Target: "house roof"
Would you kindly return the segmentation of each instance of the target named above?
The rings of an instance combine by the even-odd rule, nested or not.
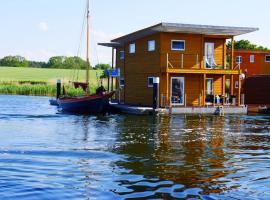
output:
[[[236,36],[252,32],[259,30],[258,28],[242,27],[221,26],[203,25],[188,24],[172,23],[160,23],[153,26],[134,32],[121,37],[115,39],[111,41],[113,43],[107,43],[106,47],[107,46],[114,47],[118,42],[118,45],[122,45],[125,43],[133,41],[153,34],[161,32],[182,33],[198,34],[209,35],[216,35],[220,36],[229,37]]]
[[[235,49],[235,51],[234,49],[235,53],[247,53],[250,54],[248,53],[257,54],[270,54],[270,50],[255,50],[241,49]],[[226,51],[228,52],[232,51],[230,50],[230,49]]]

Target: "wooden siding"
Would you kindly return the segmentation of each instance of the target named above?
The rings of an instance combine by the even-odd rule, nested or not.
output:
[[[197,56],[197,54],[199,59],[198,62],[200,61],[201,51],[201,47],[202,39],[201,35],[188,34],[170,33],[161,33],[161,62],[164,68],[166,67],[167,59],[167,54],[168,52],[170,62],[174,67],[175,68],[180,68],[180,67],[182,60],[182,53],[183,55],[183,64],[185,69],[195,69],[200,67],[200,62],[198,66],[196,62]],[[184,40],[185,42],[185,50],[183,51],[179,51],[171,50],[171,41],[173,40]]]
[[[123,76],[125,80],[125,86],[123,91],[124,95],[123,98],[126,104],[135,104],[148,106],[152,105],[152,89],[147,87],[148,77],[153,76],[160,76],[160,46],[159,33],[151,36],[140,39],[131,43],[136,43],[136,51],[133,55],[129,53],[129,43],[124,45],[125,57],[124,61],[119,59],[117,59],[122,72],[121,71],[121,76]],[[148,41],[155,40],[156,44],[156,50],[152,52],[148,52]],[[119,58],[120,48],[117,54]]]
[[[118,48],[117,51],[116,66],[121,68],[121,75],[125,80],[125,86],[121,93],[121,99],[127,104],[148,106],[152,106],[152,101],[153,89],[148,87],[148,77],[153,76],[160,77],[160,100],[161,104],[169,105],[170,97],[170,85],[171,77],[185,77],[185,92],[187,100],[186,105],[189,106],[199,106],[203,104],[203,93],[204,95],[203,87],[205,84],[203,80],[204,73],[209,78],[214,77],[214,92],[217,96],[223,94],[224,87],[223,80],[223,76],[226,74],[237,74],[241,73],[237,70],[232,71],[219,69],[211,70],[204,70],[204,46],[205,42],[215,42],[215,61],[217,65],[224,66],[225,62],[226,48],[225,49],[226,40],[223,38],[213,38],[205,37],[202,35],[187,34],[173,33],[160,33],[131,42],[136,44],[136,54],[129,54],[129,44],[125,44],[123,48]],[[171,40],[185,40],[185,51],[171,51]],[[170,68],[171,72],[166,70],[167,64],[167,52],[170,56],[170,60],[177,60],[175,65],[179,68]],[[156,50],[153,52],[148,52],[148,40],[156,40]],[[181,54],[185,54],[184,61],[184,69],[179,69]],[[120,51],[124,49],[125,53],[125,57],[124,60],[120,60]],[[164,102],[164,95],[166,98],[166,102]],[[199,100],[201,95],[201,103]]]
[[[265,75],[270,74],[270,62],[265,62],[265,57],[266,55],[270,55],[270,52],[256,51],[237,50],[235,52],[235,56],[242,56],[242,62],[240,66],[244,74],[245,70],[246,72],[247,77],[251,77],[252,76],[261,74]],[[250,55],[254,55],[254,63],[251,63],[250,60]],[[236,64],[236,61],[233,62]]]

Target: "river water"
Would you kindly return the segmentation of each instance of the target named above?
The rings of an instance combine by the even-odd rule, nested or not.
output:
[[[131,116],[125,115],[95,116],[81,116],[60,114],[55,107],[48,106],[48,98],[44,97],[9,96],[0,96],[0,199],[28,199],[172,199],[270,199],[270,116],[227,116],[223,117],[211,116]]]

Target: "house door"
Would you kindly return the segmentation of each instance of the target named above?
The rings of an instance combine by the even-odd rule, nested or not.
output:
[[[171,80],[171,105],[184,105],[184,77],[172,77]]]
[[[209,42],[205,43],[205,68],[206,68],[210,69],[214,67],[215,64],[214,59],[214,43],[210,43]]]

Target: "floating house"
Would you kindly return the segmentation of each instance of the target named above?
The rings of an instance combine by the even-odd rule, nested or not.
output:
[[[252,50],[244,50],[238,49],[236,50],[235,51],[235,65],[239,65],[240,69],[245,73],[246,77],[249,77],[257,75],[270,75],[270,51]]]
[[[121,90],[117,97],[120,102],[131,105],[152,106],[153,102],[153,81],[157,76],[159,79],[159,97],[160,107],[170,108],[175,107],[179,108],[184,107],[205,107],[218,104],[224,104],[236,107],[241,105],[241,84],[238,85],[237,90],[234,89],[235,81],[240,83],[242,71],[235,62],[235,56],[234,45],[230,49],[229,60],[227,57],[226,40],[230,40],[233,45],[234,43],[234,37],[240,35],[259,30],[258,28],[236,27],[183,24],[169,23],[161,23],[156,25],[137,31],[113,40],[108,43],[101,43],[101,45],[113,48],[113,63],[116,59],[116,67],[120,68],[121,74],[118,85]],[[229,81],[230,88],[226,90],[226,83]]]

